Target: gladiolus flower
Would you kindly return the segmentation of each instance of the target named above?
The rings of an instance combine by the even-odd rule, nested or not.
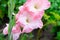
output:
[[[43,24],[41,20],[39,18],[39,20],[35,18],[34,20],[32,16],[28,16],[30,15],[25,11],[24,13],[20,14],[19,18],[16,22],[16,23],[20,23],[20,25],[23,29],[22,32],[25,33],[23,32],[27,33],[31,32],[33,30],[38,28],[42,28]],[[24,14],[25,14],[25,15],[24,16]]]
[[[37,16],[37,20],[40,16],[40,20],[41,19],[44,13],[44,10],[48,9],[50,6],[50,2],[47,0],[27,0],[25,4],[23,6],[25,9],[26,10],[30,13],[28,14],[30,14],[35,17]]]
[[[47,0],[27,0],[25,4],[24,3],[24,8],[25,6],[28,10],[36,13],[40,11],[48,9],[50,6],[50,2]]]
[[[21,34],[21,30],[20,29],[19,24],[16,24],[12,29],[11,35],[13,36],[13,40],[17,40],[18,39],[20,34]],[[4,35],[8,34],[8,30],[9,24],[5,24],[8,25],[4,28],[3,33]]]
[[[40,30],[43,26],[43,24],[41,20],[43,15],[44,15],[44,11],[50,7],[50,2],[47,0],[27,0],[25,4],[24,5],[19,7],[19,12],[17,14],[13,14],[17,16],[15,16],[16,20],[16,24],[17,25],[13,26],[11,33],[13,37],[13,40],[17,40],[18,39],[20,34],[23,33],[29,33],[35,29],[40,28]],[[4,28],[3,33],[4,35],[8,34],[8,30],[9,24],[6,24],[8,25]]]

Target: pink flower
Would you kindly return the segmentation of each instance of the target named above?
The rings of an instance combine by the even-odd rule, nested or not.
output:
[[[21,6],[20,8],[19,6],[19,11],[17,15],[16,13],[16,23],[19,23],[21,27],[22,29],[23,27],[22,33],[25,33],[23,32],[27,33],[31,32],[33,30],[38,28],[42,28],[43,24],[41,20],[42,17],[44,13],[44,11],[39,12],[38,14],[34,14],[34,12],[31,12],[27,10],[28,9],[23,6]]]
[[[3,34],[6,35],[8,34],[8,28],[9,24],[6,24],[6,26],[3,31]]]
[[[34,20],[35,19],[41,19],[44,13],[44,11],[41,11],[37,13],[27,10],[27,8],[23,6],[21,6],[20,5],[18,14],[16,14],[16,20],[18,20],[20,15],[21,14],[25,14],[23,15],[29,14],[29,16],[32,16]],[[34,10],[33,9],[33,11],[34,11]]]
[[[13,40],[17,40],[18,39],[20,34],[21,34],[21,30],[20,29],[19,24],[15,24],[17,25],[13,26],[11,34],[13,36]],[[8,25],[4,28],[3,33],[4,35],[8,34],[8,30],[9,24],[6,24]]]
[[[17,25],[16,23],[14,27],[13,25],[12,32],[13,34],[17,33],[21,33],[20,26],[20,24],[18,22]]]
[[[27,0],[25,4],[23,6],[27,8],[28,10],[36,13],[40,11],[48,9],[50,6],[50,2],[47,0]]]
[[[12,32],[13,40],[17,40],[19,37],[21,33],[21,30],[19,24],[17,24],[13,27]]]
[[[28,12],[24,11],[26,12],[24,12],[21,14],[20,15],[18,18],[18,20],[16,22],[17,24],[18,22],[23,29],[22,32],[23,34],[24,32],[27,33],[31,32],[33,30],[38,28],[42,28],[43,24],[41,20],[42,19],[37,19],[35,18],[34,20],[34,17],[30,16]]]
[[[13,40],[17,40],[19,38],[20,34],[21,33],[14,33],[16,34],[12,34],[13,38]]]
[[[26,12],[27,11],[28,11],[30,15],[34,16],[35,18],[37,16],[36,20],[37,18],[38,20],[40,16],[40,20],[41,19],[44,13],[44,10],[48,9],[50,6],[50,2],[47,0],[27,0],[25,4],[23,6]]]
[[[13,26],[11,33],[13,37],[13,40],[17,40],[18,39],[20,34],[23,33],[29,33],[35,29],[40,28],[44,27],[43,26],[43,24],[41,20],[44,13],[44,10],[48,9],[50,6],[50,2],[47,0],[27,0],[25,4],[24,5],[19,7],[19,11],[18,14],[16,14],[15,18],[16,16],[16,24],[17,25]],[[8,25],[4,28],[3,33],[4,35],[8,34],[8,30],[9,24],[6,24]]]
[[[40,21],[36,21],[35,23],[35,21],[28,24],[23,27],[23,29],[22,33],[25,33],[23,32],[28,33],[34,30],[35,29],[40,28],[40,30],[43,26],[43,24],[41,20]]]

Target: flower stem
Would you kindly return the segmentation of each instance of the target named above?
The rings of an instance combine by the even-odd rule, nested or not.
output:
[[[8,3],[8,16],[10,21],[9,22],[8,33],[8,40],[12,40],[11,32],[12,30],[13,25],[12,21],[13,23],[12,14],[14,12],[15,2],[14,0],[9,0]]]

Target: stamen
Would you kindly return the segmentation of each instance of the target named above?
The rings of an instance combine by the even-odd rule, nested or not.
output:
[[[35,4],[34,8],[37,9],[39,8],[37,4]]]

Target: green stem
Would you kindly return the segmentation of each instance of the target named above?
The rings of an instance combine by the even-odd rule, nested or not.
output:
[[[12,21],[13,23],[12,14],[14,11],[15,4],[14,0],[9,0],[8,3],[8,16],[10,20],[9,22],[8,33],[8,40],[12,40],[11,33],[13,25]]]
[[[39,40],[41,32],[40,28],[38,31],[36,40]]]

